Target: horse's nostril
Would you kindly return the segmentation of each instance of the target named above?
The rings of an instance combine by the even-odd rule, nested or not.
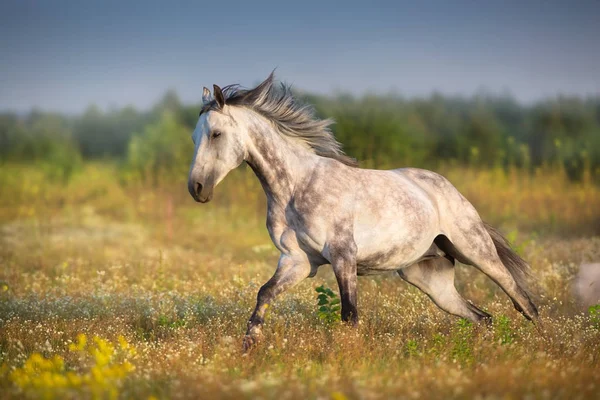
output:
[[[202,190],[203,185],[200,183],[196,182],[195,191],[197,199],[199,197]]]

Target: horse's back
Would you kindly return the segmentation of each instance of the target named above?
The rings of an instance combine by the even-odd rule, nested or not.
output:
[[[398,168],[390,171],[408,179],[422,188],[428,193],[437,192],[445,192],[451,189],[456,190],[452,184],[443,176],[435,172],[428,170],[417,168]]]
[[[480,216],[474,207],[458,190],[450,181],[441,175],[432,171],[415,168],[403,168],[394,170],[393,171],[398,174],[408,178],[421,187],[427,193],[431,201],[435,203],[438,210],[440,227],[441,233],[449,236],[456,226],[461,224],[480,223]]]
[[[409,180],[426,192],[430,200],[446,211],[451,208],[459,207],[463,213],[465,205],[468,209],[473,208],[468,201],[448,179],[438,173],[428,170],[416,168],[399,168],[391,171]]]

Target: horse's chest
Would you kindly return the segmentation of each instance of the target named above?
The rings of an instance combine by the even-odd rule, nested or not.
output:
[[[303,216],[288,212],[273,209],[268,211],[267,220],[267,227],[273,242],[278,249],[283,253],[287,253],[295,251],[303,251],[309,256],[313,256],[318,257],[321,253],[325,242],[324,229],[322,222],[317,219],[310,220]]]

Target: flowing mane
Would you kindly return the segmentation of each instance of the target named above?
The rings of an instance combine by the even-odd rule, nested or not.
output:
[[[268,78],[253,89],[244,89],[238,85],[230,85],[222,88],[225,104],[249,108],[271,121],[280,134],[287,137],[304,143],[318,155],[334,159],[350,166],[358,166],[357,161],[344,153],[341,145],[334,136],[329,127],[334,121],[330,119],[318,119],[313,108],[309,105],[300,103],[294,98],[290,86],[283,83],[278,87],[274,83],[274,75],[272,72]],[[218,103],[213,99],[202,107],[200,114],[210,111],[221,111]]]

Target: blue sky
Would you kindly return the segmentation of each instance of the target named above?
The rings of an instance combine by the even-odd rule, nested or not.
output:
[[[250,87],[277,66],[277,77],[300,89],[323,94],[342,91],[356,94],[393,91],[406,96],[424,96],[436,91],[448,94],[470,95],[482,90],[494,93],[509,93],[524,103],[559,94],[600,95],[600,1],[374,1],[346,2],[310,1],[169,1],[59,1],[0,0],[0,110],[26,111],[34,106],[49,110],[80,112],[92,102],[106,108],[132,104],[139,108],[151,107],[169,87],[175,89],[185,102],[199,102],[203,85],[239,83]]]

